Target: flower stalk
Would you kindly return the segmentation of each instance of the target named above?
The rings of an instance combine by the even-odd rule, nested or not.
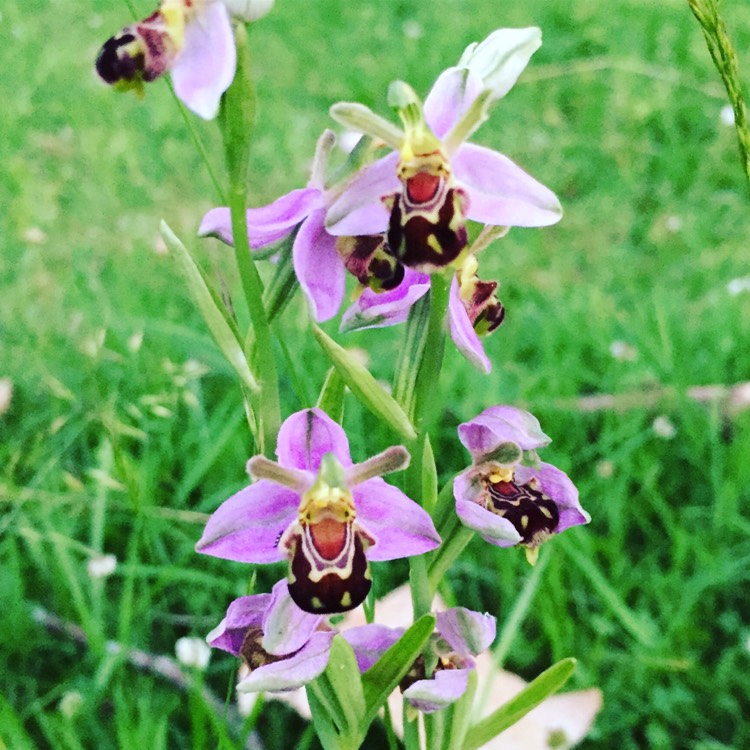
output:
[[[234,80],[223,99],[220,121],[224,138],[226,161],[229,178],[229,204],[234,242],[234,251],[244,295],[255,334],[255,362],[260,388],[256,411],[260,421],[258,432],[261,452],[268,457],[273,455],[276,436],[281,421],[277,371],[273,352],[271,331],[263,302],[263,284],[250,252],[250,241],[246,222],[247,198],[247,174],[255,106],[254,90],[250,74],[250,57],[246,25],[237,23],[234,30],[237,53],[237,68]]]

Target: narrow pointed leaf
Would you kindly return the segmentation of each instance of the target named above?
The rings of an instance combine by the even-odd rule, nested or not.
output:
[[[463,746],[471,718],[471,712],[477,685],[477,673],[473,669],[469,674],[468,686],[462,697],[457,701],[447,708],[445,725],[449,728],[445,733],[443,739],[442,750],[453,750]]]
[[[427,331],[429,320],[429,297],[424,296],[415,303],[410,310],[405,329],[404,339],[396,367],[393,384],[394,397],[403,408],[406,414],[413,418],[415,403],[415,387],[419,368],[427,338]]]
[[[307,685],[306,690],[308,701],[311,711],[314,728],[324,750],[344,750],[344,745],[333,721],[329,703],[317,680]]]
[[[366,368],[318,327],[313,324],[313,332],[318,342],[325,353],[355,397],[378,418],[387,424],[403,438],[407,440],[416,440],[416,433],[409,419],[397,402],[389,395]]]
[[[33,750],[37,747],[35,743],[27,733],[20,718],[15,712],[13,707],[6,698],[0,695],[0,748],[15,748],[18,750]],[[3,743],[8,742],[7,746]]]
[[[296,292],[299,285],[294,270],[291,249],[292,236],[290,237],[281,249],[274,273],[264,291],[263,301],[269,323],[273,322],[283,311]]]
[[[407,673],[424,648],[434,629],[436,616],[428,614],[423,616],[407,630],[401,638],[383,654],[379,660],[361,677],[366,707],[365,716],[362,726],[363,732],[369,726],[381,706],[386,702],[389,695]]]
[[[333,419],[337,422],[341,423],[343,417],[345,384],[338,372],[335,368],[331,368],[327,375],[317,402],[316,406],[325,412]]]
[[[517,722],[530,711],[562,687],[575,670],[576,662],[575,658],[566,658],[546,670],[530,683],[519,694],[471,728],[463,745],[463,750],[477,750],[503,731]]]
[[[244,352],[214,297],[209,289],[197,264],[189,252],[163,220],[160,226],[161,232],[166,244],[184,276],[191,294],[217,344],[233,368],[248,388],[254,393],[258,393],[258,384],[250,368]]]
[[[365,702],[362,684],[356,658],[353,649],[342,636],[336,635],[332,641],[329,661],[323,676],[325,677],[336,699],[337,708],[340,713],[337,723],[341,722],[342,732],[349,735],[357,733],[362,719],[365,713]]]

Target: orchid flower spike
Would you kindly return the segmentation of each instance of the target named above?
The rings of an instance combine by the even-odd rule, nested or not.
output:
[[[159,8],[147,18],[124,28],[103,45],[96,59],[96,70],[104,81],[120,90],[134,90],[142,96],[144,85],[169,72],[177,95],[189,109],[205,119],[213,119],[217,114],[221,97],[233,80],[236,66],[236,52],[230,15],[247,21],[256,19],[269,10],[273,2],[265,0],[161,0]]]
[[[386,483],[380,476],[407,467],[409,452],[397,445],[360,464],[352,464],[345,431],[320,409],[306,409],[287,418],[278,433],[277,463],[258,455],[249,461],[248,470],[257,481],[224,502],[210,518],[196,548],[199,552],[240,562],[269,563],[285,559],[289,560],[289,594],[300,608],[316,615],[352,610],[366,598],[371,586],[370,560],[389,560],[421,554],[436,548],[441,541],[428,514],[398,489]]]
[[[429,273],[451,266],[460,266],[467,252],[466,219],[496,226],[545,226],[559,221],[562,211],[555,195],[500,153],[465,142],[486,118],[489,105],[507,92],[542,41],[538,28],[497,30],[482,43],[468,48],[457,66],[447,69],[438,79],[423,105],[410,86],[400,81],[392,84],[388,97],[404,125],[400,128],[357,103],[335,103],[330,114],[341,123],[383,141],[395,151],[362,170],[329,208],[325,225],[332,235],[354,237],[383,234],[391,252],[404,266]]]
[[[528,412],[509,406],[495,406],[487,409],[470,421],[458,426],[459,439],[472,455],[473,464],[453,480],[457,514],[463,523],[480,534],[486,541],[501,547],[521,545],[526,548],[527,557],[532,564],[537,560],[539,546],[553,535],[573,526],[588,523],[591,518],[580,505],[577,490],[565,473],[551,465],[538,461],[535,451],[551,441],[542,431],[537,419]],[[524,459],[532,465],[523,464]]]

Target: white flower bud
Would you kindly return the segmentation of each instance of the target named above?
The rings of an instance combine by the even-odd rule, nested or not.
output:
[[[247,22],[253,22],[263,17],[273,8],[274,0],[223,0],[224,4],[227,8],[230,14],[234,17]]]

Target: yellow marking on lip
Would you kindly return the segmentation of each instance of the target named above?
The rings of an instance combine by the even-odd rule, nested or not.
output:
[[[513,480],[513,468],[507,468],[495,467],[490,474],[488,478],[491,483],[508,482]]]
[[[344,607],[350,607],[352,602],[351,595],[349,591],[346,591],[343,595],[341,599],[341,606]]]

